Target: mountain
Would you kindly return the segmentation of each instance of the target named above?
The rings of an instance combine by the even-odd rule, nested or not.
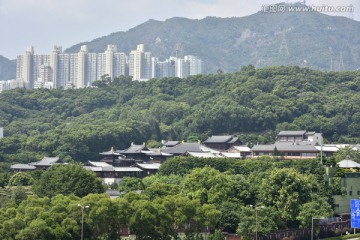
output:
[[[0,55],[0,80],[4,80],[15,79],[16,75],[16,60],[10,60]]]
[[[146,50],[163,59],[171,55],[175,56],[175,46],[180,43],[183,47],[183,53],[196,55],[202,58],[206,63],[206,73],[216,72],[219,68],[225,71],[236,71],[245,65],[251,64],[257,67],[277,65],[289,65],[308,66],[315,69],[326,70],[352,70],[360,68],[360,22],[343,17],[325,15],[318,12],[297,12],[271,13],[259,12],[249,16],[228,18],[207,17],[200,20],[195,20],[177,17],[162,21],[150,20],[127,31],[118,32],[86,42],[75,45],[65,51],[70,52],[78,52],[81,45],[87,44],[91,52],[104,52],[107,44],[114,44],[118,46],[118,50],[128,53],[140,43],[144,43]]]

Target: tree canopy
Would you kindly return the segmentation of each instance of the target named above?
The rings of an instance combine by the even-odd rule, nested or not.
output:
[[[4,127],[5,138],[0,139],[0,161],[13,162],[25,162],[34,161],[45,155],[58,156],[63,159],[79,161],[94,160],[99,158],[98,152],[106,151],[110,148],[123,149],[129,146],[131,142],[139,143],[151,141],[153,145],[162,140],[204,140],[211,135],[222,134],[237,134],[245,144],[266,143],[273,142],[277,131],[284,130],[305,130],[321,132],[328,142],[339,142],[343,143],[358,142],[360,135],[359,127],[360,97],[360,71],[338,72],[323,72],[306,68],[280,66],[257,69],[250,65],[238,72],[192,76],[185,79],[174,78],[152,79],[146,82],[138,82],[122,76],[111,81],[106,80],[95,88],[73,89],[66,90],[58,89],[37,89],[33,90],[17,89],[1,92],[0,97],[0,126]]]
[[[41,175],[40,179],[35,182],[33,189],[36,194],[40,196],[46,196],[51,197],[60,194],[66,195],[73,194],[80,197],[83,197],[91,193],[102,193],[105,191],[105,187],[100,179],[96,177],[95,173],[89,170],[84,169],[81,165],[77,164],[59,164],[52,166]]]

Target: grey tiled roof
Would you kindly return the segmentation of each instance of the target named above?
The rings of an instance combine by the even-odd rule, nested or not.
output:
[[[270,151],[275,151],[275,146],[277,150],[277,151],[281,151],[286,152],[284,151],[299,152],[319,152],[319,151],[315,146],[311,145],[300,145],[288,143],[279,143],[281,144],[276,143],[278,144],[264,145],[254,145],[252,149],[250,150],[255,151],[267,151],[272,152]]]
[[[274,151],[275,147],[275,145],[271,144],[273,145],[254,145],[251,150],[254,151]]]
[[[226,143],[232,140],[233,136],[229,135],[224,135],[226,136],[212,136],[205,140],[204,143]]]
[[[292,136],[299,135],[303,135],[307,132],[304,130],[300,131],[279,131],[281,132],[277,135],[280,136],[280,135],[283,136]]]
[[[308,145],[286,145],[282,144],[280,145],[276,145],[277,150],[280,151],[284,151],[301,152],[305,152],[303,151],[310,152],[320,152],[314,147],[316,146]]]
[[[241,152],[251,152],[251,149],[247,146],[235,146],[231,147]]]
[[[231,143],[231,144],[236,142],[238,139],[238,137],[234,137],[229,141],[227,142],[230,143]]]
[[[158,151],[156,152],[146,153],[147,156],[165,156],[169,157],[174,155],[173,154],[162,152],[164,151]]]
[[[51,166],[53,164],[58,162],[59,160],[59,158],[57,157],[44,157],[43,159],[37,162],[28,163],[31,165],[38,166]]]
[[[88,166],[83,166],[84,169],[89,170],[96,172],[102,172],[102,167]]]
[[[143,171],[139,168],[137,167],[114,167],[110,165],[108,166],[83,166],[84,169],[91,170],[95,172],[139,172]]]
[[[202,152],[201,148],[199,143],[182,143],[167,149],[163,149],[162,152],[172,154],[183,154],[187,152]]]
[[[114,151],[108,151],[106,152],[101,152],[100,155],[115,155],[119,156],[121,154]]]
[[[137,165],[140,169],[151,170],[158,170],[160,166],[160,164],[158,163],[146,163],[142,164],[140,163],[136,163],[136,167]]]
[[[187,152],[188,155],[193,157],[206,158],[221,158],[223,157],[216,154],[209,152]]]
[[[140,168],[136,167],[114,167],[114,170],[117,172],[142,172],[142,170]]]
[[[91,166],[100,167],[106,167],[111,166],[111,165],[105,162],[92,161],[88,161],[87,164]]]
[[[128,149],[122,150],[117,150],[116,153],[131,154],[141,153],[142,150],[148,150],[146,146],[144,145],[131,145]]]
[[[163,145],[168,147],[172,147],[180,143],[179,141],[168,141],[163,144]]]
[[[276,141],[275,144],[277,147],[286,146],[301,145],[305,146],[303,145],[314,146],[315,144],[315,142],[305,141],[289,142],[291,141],[287,142]]]
[[[20,169],[27,170],[32,170],[36,169],[36,167],[32,165],[26,164],[13,164],[15,165],[11,165],[10,167],[11,169],[15,169],[22,170]]]

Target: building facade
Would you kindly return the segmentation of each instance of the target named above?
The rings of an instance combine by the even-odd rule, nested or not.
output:
[[[17,57],[16,79],[22,82],[25,87],[30,89],[47,87],[48,88],[82,88],[91,86],[94,81],[99,80],[105,75],[113,79],[122,75],[127,76],[132,76],[133,80],[143,81],[152,78],[175,77],[184,78],[189,76],[203,73],[203,63],[198,57],[191,55],[185,56],[184,58],[172,57],[164,61],[160,61],[150,52],[145,52],[145,48],[144,44],[139,44],[136,49],[127,54],[123,52],[118,52],[116,45],[108,45],[104,53],[89,53],[87,45],[82,45],[78,53],[63,53],[61,46],[54,46],[50,55],[41,55],[35,54],[32,46],[28,48],[25,53]]]

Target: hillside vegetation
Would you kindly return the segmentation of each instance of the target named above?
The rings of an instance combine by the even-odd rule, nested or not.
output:
[[[152,146],[163,140],[204,140],[209,136],[215,134],[238,134],[244,143],[260,143],[273,142],[277,130],[307,130],[321,132],[328,142],[357,143],[360,139],[360,71],[327,73],[298,67],[273,67],[256,69],[252,66],[248,66],[235,73],[203,75],[194,76],[184,79],[175,78],[153,79],[147,82],[139,82],[123,77],[114,80],[104,79],[96,82],[97,88],[74,89],[70,90],[55,89],[51,90],[45,89],[32,90],[20,89],[6,91],[0,94],[0,126],[4,127],[5,138],[0,139],[0,162],[25,162],[37,160],[44,155],[53,156],[80,161],[98,158],[98,153],[111,148],[122,149],[127,148],[132,141],[139,144],[151,140]]]
[[[182,44],[184,54],[197,55],[205,61],[206,73],[214,73],[219,69],[228,72],[238,71],[241,67],[251,64],[257,67],[280,65],[287,65],[308,66],[315,69],[330,70],[331,55],[333,60],[332,69],[337,70],[354,70],[360,68],[360,53],[359,48],[360,36],[356,33],[360,32],[360,23],[356,21],[343,17],[330,16],[316,12],[299,12],[269,13],[259,12],[249,16],[228,18],[208,17],[200,20],[175,17],[164,21],[150,20],[125,32],[121,31],[86,42],[77,44],[67,50],[67,52],[78,52],[82,44],[87,44],[90,52],[104,52],[107,44],[116,44],[119,51],[127,53],[136,48],[136,44],[144,43],[146,51],[150,51],[156,56],[163,60],[171,55],[175,56],[175,47],[178,43]]]
[[[15,79],[16,77],[16,60],[10,60],[0,55],[0,80],[4,80]]]

